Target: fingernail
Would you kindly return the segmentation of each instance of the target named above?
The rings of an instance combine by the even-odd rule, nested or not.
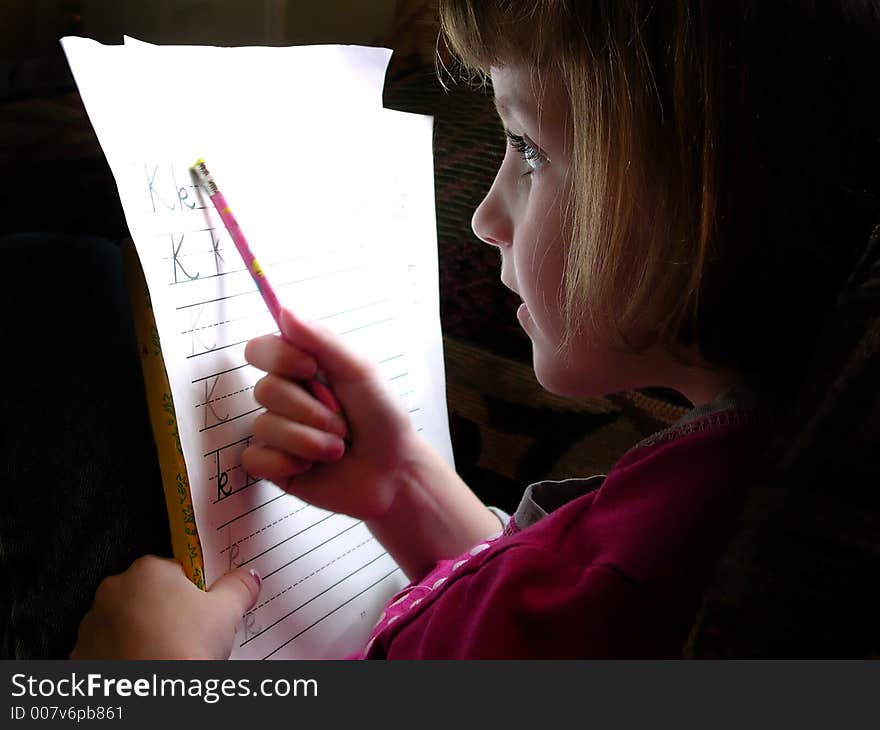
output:
[[[309,383],[313,394],[316,398],[321,403],[335,414],[340,414],[342,409],[338,401],[328,386],[322,380],[319,376],[315,376]]]
[[[348,431],[347,424],[343,418],[337,415],[333,417],[328,425],[328,430],[332,433],[345,441],[348,435]]]
[[[250,574],[255,580],[257,583],[259,589],[262,585],[262,579],[259,573],[254,569],[252,568],[248,570]]]
[[[331,437],[330,447],[331,449],[331,457],[334,461],[340,459],[345,455],[346,449],[346,445],[345,440],[335,435]]]

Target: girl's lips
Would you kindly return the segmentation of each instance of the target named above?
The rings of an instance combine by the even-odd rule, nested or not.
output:
[[[517,318],[520,324],[525,328],[525,321],[532,321],[526,304],[522,303],[519,307],[517,311]]]

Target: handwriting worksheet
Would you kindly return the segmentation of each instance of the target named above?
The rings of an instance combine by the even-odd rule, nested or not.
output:
[[[208,585],[234,566],[254,566],[264,578],[260,600],[243,618],[236,635],[233,658],[333,658],[359,650],[387,600],[407,582],[402,572],[361,522],[307,505],[269,482],[245,473],[240,456],[252,439],[252,423],[261,410],[252,395],[255,382],[264,374],[245,363],[243,352],[249,338],[278,330],[210,201],[189,170],[195,159],[204,157],[281,301],[306,320],[318,320],[375,363],[417,429],[452,463],[446,408],[440,325],[430,118],[382,109],[382,89],[389,50],[340,46],[273,48],[160,47],[134,42],[108,47],[83,38],[67,38],[62,42],[87,110],[114,175],[129,228],[148,285],[180,433]]]

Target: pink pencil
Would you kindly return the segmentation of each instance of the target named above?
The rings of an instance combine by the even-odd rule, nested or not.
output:
[[[205,188],[241,256],[244,263],[281,332],[281,305],[264,272],[251,250],[242,230],[234,216],[228,203],[207,168],[204,159],[200,157],[192,168]],[[324,405],[334,412],[342,416],[341,406],[329,387],[322,381],[319,375],[309,381],[308,385],[313,395]]]

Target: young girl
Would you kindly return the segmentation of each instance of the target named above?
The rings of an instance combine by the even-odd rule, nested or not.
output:
[[[414,431],[375,371],[331,334],[284,313],[281,337],[265,336],[248,343],[247,360],[267,373],[254,392],[266,411],[255,421],[256,444],[243,454],[247,470],[320,507],[362,518],[413,582],[390,603],[360,655],[367,658],[441,658],[678,657],[714,565],[743,500],[774,417],[793,397],[818,324],[878,217],[877,177],[880,127],[876,50],[880,45],[880,2],[657,0],[444,0],[441,4],[444,38],[465,69],[491,81],[508,148],[493,185],[472,219],[474,232],[501,253],[501,281],[522,299],[517,318],[532,342],[535,376],[548,391],[577,398],[649,386],[674,388],[695,406],[679,423],[637,444],[604,476],[532,484],[512,518],[500,521]],[[148,557],[103,583],[82,625],[73,657],[228,657],[235,624],[258,597],[259,577],[239,570],[220,579],[205,594],[190,584],[174,562]],[[300,381],[318,366],[326,374],[347,415],[347,425],[311,397]]]

